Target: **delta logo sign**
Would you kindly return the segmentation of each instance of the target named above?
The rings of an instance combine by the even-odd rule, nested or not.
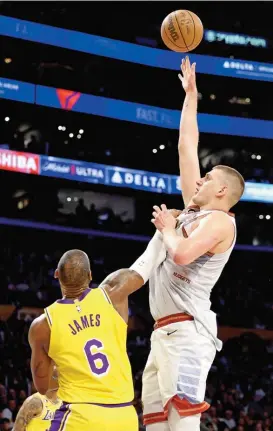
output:
[[[75,105],[78,101],[82,93],[69,90],[61,89],[56,89],[56,93],[62,109],[71,111]]]

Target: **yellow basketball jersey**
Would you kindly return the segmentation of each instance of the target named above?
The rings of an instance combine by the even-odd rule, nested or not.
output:
[[[87,403],[116,404],[127,403],[133,400],[134,395],[131,368],[126,349],[127,329],[126,323],[114,308],[108,296],[103,288],[87,289],[78,300],[60,299],[44,310],[51,329],[49,355],[57,365],[59,386],[58,396],[66,403]]]
[[[38,397],[40,398],[43,404],[43,409],[40,415],[32,419],[26,428],[26,431],[45,431],[49,429],[51,425],[51,420],[53,420],[55,413],[55,411],[61,407],[62,402],[60,399],[58,402],[54,403],[45,396],[40,394],[41,393],[36,393],[32,396]]]

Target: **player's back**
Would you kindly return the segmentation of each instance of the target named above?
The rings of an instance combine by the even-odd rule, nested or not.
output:
[[[131,369],[126,350],[127,326],[125,322],[114,308],[104,289],[87,289],[78,300],[66,299],[58,300],[46,309],[45,312],[51,331],[49,350],[48,354],[54,361],[58,367],[59,379],[59,387],[58,396],[67,403],[122,404],[132,402],[134,395]]]
[[[40,415],[31,419],[31,420],[26,427],[26,431],[45,431],[49,429],[52,421],[54,417],[56,410],[60,408],[62,401],[58,400],[55,402],[52,401],[45,396],[37,392],[32,397],[40,398],[41,401],[43,405],[43,408]]]

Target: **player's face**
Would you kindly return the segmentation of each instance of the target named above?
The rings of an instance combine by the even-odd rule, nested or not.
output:
[[[196,183],[196,192],[193,198],[193,202],[197,205],[202,206],[207,204],[213,201],[216,197],[220,195],[226,187],[224,183],[221,171],[216,169],[209,172],[202,178]]]

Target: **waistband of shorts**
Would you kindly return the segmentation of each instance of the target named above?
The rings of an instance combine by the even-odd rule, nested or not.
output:
[[[88,403],[82,402],[75,402],[71,403],[63,402],[63,405],[69,405],[67,404],[74,405],[72,404],[83,405],[93,405],[101,407],[110,408],[116,408],[132,406],[133,404],[133,402],[131,401],[129,402],[122,403],[116,404],[110,404],[96,403],[92,402]]]
[[[126,402],[128,403],[112,404],[107,404],[95,403],[91,403],[94,405],[107,408],[118,408],[131,406],[134,404],[131,402]]]
[[[178,313],[176,314],[170,315],[162,318],[156,321],[154,325],[154,330],[155,330],[168,325],[172,323],[187,321],[191,321],[194,320],[193,316],[190,315],[186,313]]]

